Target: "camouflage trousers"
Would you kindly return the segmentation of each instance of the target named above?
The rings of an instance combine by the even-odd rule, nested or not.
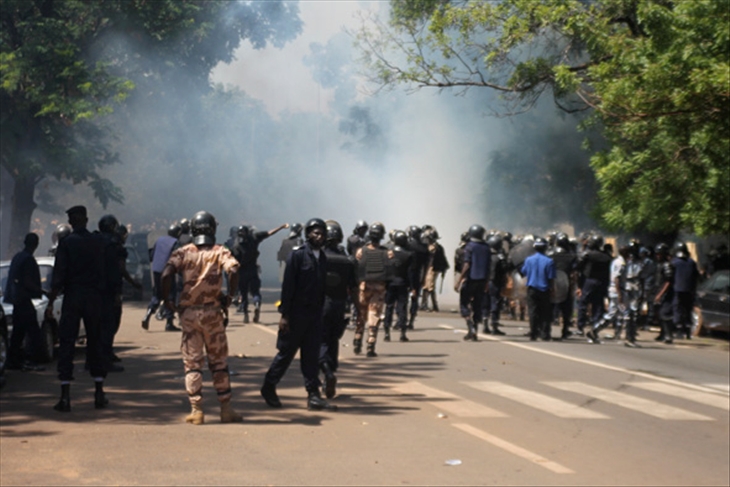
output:
[[[200,404],[202,400],[202,370],[207,355],[208,366],[213,378],[213,385],[217,393],[218,400],[222,402],[231,399],[231,389],[227,364],[228,346],[221,309],[217,305],[208,307],[193,307],[185,308],[180,315],[180,323],[182,330],[182,338],[181,349],[185,373],[185,387],[192,405]]]
[[[387,286],[385,282],[364,282],[360,284],[358,299],[359,299],[359,306],[355,332],[355,339],[362,339],[366,322],[368,327],[368,335],[367,344],[376,343],[378,329],[385,305],[385,297]]]
[[[434,292],[436,287],[436,283],[438,276],[433,268],[429,267],[426,272],[424,278],[422,287],[423,291]]]

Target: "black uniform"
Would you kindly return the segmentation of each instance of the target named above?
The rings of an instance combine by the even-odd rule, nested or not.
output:
[[[96,378],[106,377],[106,369],[103,362],[100,338],[102,306],[102,295],[106,290],[107,281],[105,259],[105,241],[98,235],[91,234],[86,228],[74,230],[71,234],[60,242],[57,251],[53,273],[53,289],[61,289],[64,293],[59,329],[58,376],[63,383],[73,380],[73,361],[76,341],[78,337],[81,319],[83,319],[87,337],[87,361],[92,376]]]
[[[100,337],[102,353],[105,367],[109,370],[113,369],[120,370],[121,366],[112,366],[114,337],[118,330],[121,316],[122,274],[120,260],[127,253],[116,234],[104,233],[95,233],[95,237],[102,239],[104,247],[104,261],[106,282],[101,295],[102,300]]]
[[[241,295],[241,302],[239,307],[239,311],[248,312],[248,298],[249,292],[252,297],[255,309],[259,310],[261,303],[261,295],[260,291],[261,285],[257,260],[260,253],[258,249],[260,243],[264,240],[269,237],[269,233],[265,231],[250,233],[247,240],[237,239],[231,249],[231,253],[239,261],[239,291]]]
[[[417,315],[418,307],[418,299],[421,293],[421,289],[429,258],[429,252],[427,246],[421,243],[419,239],[410,237],[408,241],[409,250],[413,252],[415,262],[413,271],[416,279],[415,294],[411,301],[410,308],[410,316],[408,324],[408,329],[413,329],[415,319]]]
[[[320,251],[318,259],[309,244],[305,243],[291,252],[288,258],[282,288],[279,312],[288,319],[289,327],[288,332],[279,331],[277,339],[277,353],[265,377],[265,385],[274,386],[279,382],[289,367],[297,352],[301,349],[301,367],[307,392],[319,394],[320,382],[318,376],[319,355],[322,341],[322,321],[325,293],[327,259],[324,251]]]
[[[639,276],[642,289],[642,303],[646,303],[647,310],[646,321],[641,325],[645,330],[648,326],[655,325],[656,317],[654,299],[658,291],[657,284],[657,272],[658,266],[652,257],[647,255],[642,261],[642,269]]]
[[[699,274],[695,261],[689,257],[675,257],[671,262],[674,272],[674,277],[673,286],[674,294],[672,303],[674,327],[684,333],[685,337],[689,339],[691,336],[691,329],[692,321],[691,314],[694,303]]]
[[[355,257],[354,256],[358,249],[362,247],[367,243],[365,239],[358,234],[354,233],[348,237],[346,245],[348,255]]]
[[[582,281],[581,294],[578,304],[578,326],[579,330],[583,330],[589,319],[587,315],[588,306],[592,307],[590,321],[591,325],[595,325],[602,319],[604,312],[604,300],[608,293],[608,289],[610,282],[610,268],[612,259],[610,255],[600,250],[588,250],[578,259],[578,270],[581,274]]]
[[[550,256],[554,261],[556,273],[560,271],[564,272],[569,278],[569,291],[566,299],[562,302],[554,304],[554,315],[558,320],[562,317],[563,324],[561,336],[564,339],[570,336],[570,328],[573,312],[575,283],[574,280],[574,275],[577,265],[577,257],[573,252],[557,246],[554,251]]]
[[[488,322],[491,316],[492,328],[493,334],[503,334],[499,329],[500,312],[503,303],[502,292],[506,284],[507,280],[509,265],[505,255],[502,251],[491,249],[491,257],[489,287],[489,291],[485,295],[485,300],[483,317],[484,321],[484,333],[490,333]]]
[[[320,349],[319,360],[320,367],[327,373],[338,371],[339,341],[342,337],[346,328],[347,322],[345,318],[349,293],[356,289],[357,285],[356,274],[356,264],[353,258],[348,256],[342,247],[328,247],[323,249],[327,257],[326,270],[325,297],[322,322],[323,330],[322,341]]]
[[[401,341],[407,341],[406,334],[407,308],[409,291],[418,287],[414,253],[399,246],[395,245],[392,249],[393,253],[393,259],[391,260],[392,272],[392,278],[386,291],[385,300],[385,314],[383,322],[385,333],[385,341],[390,340],[390,331],[392,324],[394,310],[397,316],[397,320],[395,328],[401,330]]]
[[[8,368],[22,368],[24,360],[23,342],[27,333],[29,338],[30,350],[30,358],[35,361],[40,355],[42,343],[42,337],[35,308],[31,300],[42,297],[41,281],[39,267],[31,251],[24,249],[16,254],[11,261],[3,297],[5,302],[13,304],[13,330],[10,339],[8,354]]]

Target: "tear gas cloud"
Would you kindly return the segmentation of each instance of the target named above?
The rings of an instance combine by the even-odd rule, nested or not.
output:
[[[371,96],[362,96],[351,37],[342,32],[343,24],[356,29],[355,11],[360,8],[385,9],[385,2],[302,2],[299,7],[304,26],[302,36],[281,48],[254,49],[246,42],[236,53],[236,61],[213,69],[210,80],[218,89],[198,107],[190,105],[182,118],[169,114],[179,113],[183,101],[201,97],[186,86],[173,86],[153,102],[134,95],[111,123],[119,129],[117,147],[123,163],[106,170],[104,174],[123,189],[126,202],[102,209],[87,189],[77,185],[65,196],[68,184],[50,182],[43,188],[56,194],[59,205],[54,213],[35,212],[39,222],[33,228],[45,230],[44,242],[50,247],[49,223],[65,220],[59,209],[83,202],[90,208],[90,228],[106,213],[113,213],[133,231],[150,231],[149,244],[173,222],[205,209],[215,215],[219,223],[218,242],[226,241],[230,227],[248,223],[267,231],[285,222],[303,222],[312,217],[337,220],[348,237],[358,219],[383,222],[387,231],[427,224],[437,227],[447,255],[452,257],[461,233],[474,223],[495,229],[495,222],[524,221],[505,212],[530,213],[530,194],[513,195],[498,185],[490,185],[489,161],[494,152],[507,146],[527,148],[533,139],[520,129],[520,120],[487,117],[488,104],[498,102],[487,90],[472,90],[461,96],[425,88],[409,95],[398,89]],[[282,231],[260,245],[263,286],[277,286],[276,251],[288,231]],[[499,219],[491,214],[484,195],[490,193],[522,202],[500,207]],[[450,272],[441,299],[446,304],[457,303]],[[540,106],[540,125],[555,119],[555,108]],[[515,234],[532,229],[503,227]],[[550,229],[555,222],[545,222],[543,229]]]

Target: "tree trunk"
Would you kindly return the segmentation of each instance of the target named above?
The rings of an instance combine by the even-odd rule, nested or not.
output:
[[[30,231],[30,227],[32,215],[37,205],[34,200],[35,187],[38,182],[33,178],[29,178],[19,177],[14,180],[14,188],[12,200],[10,232],[8,246],[8,255],[12,256],[17,252],[23,248],[23,241],[26,234]]]

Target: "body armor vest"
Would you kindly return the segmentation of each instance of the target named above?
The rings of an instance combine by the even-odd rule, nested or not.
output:
[[[360,281],[369,282],[373,282],[377,281],[381,282],[391,280],[391,271],[388,259],[387,251],[383,248],[372,249],[366,246],[361,248],[362,256],[358,264],[358,276]]]
[[[325,252],[327,259],[326,268],[325,295],[330,298],[336,300],[345,300],[347,297],[347,290],[349,283],[354,273],[354,264],[350,258],[344,254],[326,248]]]

